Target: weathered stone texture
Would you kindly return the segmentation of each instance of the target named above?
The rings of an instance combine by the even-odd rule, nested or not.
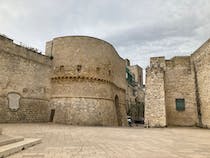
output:
[[[166,107],[166,115],[162,114],[163,117],[166,117],[167,125],[193,126],[196,125],[204,127],[210,127],[210,90],[209,92],[210,86],[210,42],[209,40],[201,46],[198,50],[194,52],[191,56],[175,57],[170,60],[166,60],[160,57],[152,58],[151,59],[150,67],[147,69],[146,90],[146,116],[147,120],[155,120],[160,123],[159,117],[154,114],[156,112],[162,111],[163,107]],[[176,99],[180,99],[180,98],[185,100],[185,111],[180,111],[176,110]],[[150,106],[160,102],[160,100],[165,100],[165,104],[164,102],[160,103],[163,104],[157,108],[154,106]],[[160,76],[159,71],[163,71]],[[165,96],[161,94],[165,92]],[[162,70],[161,67],[165,67]],[[156,69],[156,71],[153,70]]]
[[[165,63],[164,58],[160,57],[161,58],[155,58],[151,59],[151,67],[146,69],[146,86],[145,105],[145,123],[147,126],[154,127],[162,127],[166,126],[166,114],[165,101],[164,78],[165,76],[164,75]]]
[[[46,47],[48,54],[52,54],[53,58],[53,66],[55,75],[63,75],[80,76],[96,78],[102,79],[106,80],[111,81],[119,87],[126,89],[125,78],[121,77],[125,74],[125,60],[120,57],[112,45],[102,40],[90,37],[80,36],[68,36],[66,37],[55,38],[53,41],[47,43]],[[63,66],[63,70],[60,71],[61,66]]]
[[[48,108],[49,96],[50,86],[49,88],[50,81],[49,77],[50,73],[50,59],[47,57],[39,54],[27,48],[22,47],[13,43],[13,41],[8,39],[4,37],[0,37],[0,90],[0,122],[39,122],[48,121]],[[20,95],[19,107],[16,112],[9,108],[9,102],[8,93],[16,93]]]
[[[47,43],[46,49],[48,54],[53,56],[53,67],[54,71],[52,77],[52,99],[50,104],[52,109],[55,108],[55,115],[54,122],[66,123],[76,125],[78,124],[83,125],[118,125],[117,118],[121,120],[119,125],[127,125],[125,106],[125,61],[121,58],[119,56],[113,47],[108,43],[98,39],[88,37],[78,36],[76,37],[66,37],[56,38],[50,42]],[[116,107],[115,102],[116,95],[119,99],[119,107]]]
[[[206,42],[197,50],[191,55],[192,63],[195,67],[195,71],[197,79],[197,86],[198,90],[197,97],[198,97],[197,102],[198,106],[200,106],[201,114],[201,122],[203,127],[207,127],[210,128],[210,40],[209,40]]]
[[[60,123],[62,123],[74,125],[90,125],[94,126],[109,125],[118,125],[117,122],[116,114],[115,109],[113,105],[114,104],[112,100],[97,99],[87,98],[63,98],[61,99],[53,99],[53,104],[56,105],[56,109],[55,122]]]
[[[186,56],[188,57],[175,57],[170,60],[166,60],[165,81],[165,95],[166,105],[167,121],[167,125],[174,125],[189,126],[193,126],[197,124],[198,123],[197,116],[197,111],[195,95],[195,86],[193,67],[191,66],[191,62],[190,57]],[[185,110],[183,111],[177,111],[176,108],[176,99],[180,99],[178,98],[184,98],[185,100]]]
[[[0,71],[0,122],[45,122],[52,119],[56,122],[77,125],[118,125],[123,126],[127,125],[125,105],[125,90],[126,86],[125,77],[125,61],[118,55],[113,46],[106,42],[95,38],[79,36],[56,38],[46,44],[46,56],[37,53],[34,49],[26,48],[16,44],[10,39],[0,36],[0,67],[2,68]],[[51,109],[55,110],[55,117],[51,119],[52,113]]]

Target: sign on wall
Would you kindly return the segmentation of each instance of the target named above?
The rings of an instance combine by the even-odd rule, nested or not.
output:
[[[21,96],[17,93],[13,92],[11,93],[9,93],[7,97],[8,97],[8,105],[10,109],[10,110],[15,111],[17,111],[19,109],[20,105],[19,104]]]

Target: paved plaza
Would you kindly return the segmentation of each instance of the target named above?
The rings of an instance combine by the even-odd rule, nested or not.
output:
[[[173,158],[210,158],[210,130],[205,129],[193,128],[137,128],[109,127],[80,127],[64,125],[42,123],[44,124],[0,124],[0,127],[3,128],[3,134],[28,137],[42,138],[42,143],[9,157],[11,158],[75,158],[84,158],[88,157],[105,158]]]

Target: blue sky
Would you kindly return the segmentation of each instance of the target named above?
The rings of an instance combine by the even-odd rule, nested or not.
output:
[[[172,0],[168,1],[164,0],[93,0],[20,0],[0,0],[0,33],[4,34],[14,39],[36,48],[40,49],[44,51],[46,42],[57,36],[76,35],[83,35],[92,36],[103,39],[111,43],[117,50],[121,57],[125,58],[129,58],[132,64],[138,64],[144,68],[149,64],[149,58],[156,56],[166,56],[166,58],[170,58],[174,56],[189,55],[210,37],[210,0]]]

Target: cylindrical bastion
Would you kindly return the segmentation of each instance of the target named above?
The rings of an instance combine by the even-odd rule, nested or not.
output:
[[[62,37],[56,38],[49,42],[47,42],[46,49],[46,55],[53,57],[53,73],[51,77],[51,82],[52,86],[51,95],[50,108],[56,112],[52,122],[76,125],[87,125],[122,126],[127,125],[125,106],[125,90],[126,86],[125,73],[125,62],[117,53],[112,45],[102,40],[90,37],[82,36],[68,36],[66,37]]]

